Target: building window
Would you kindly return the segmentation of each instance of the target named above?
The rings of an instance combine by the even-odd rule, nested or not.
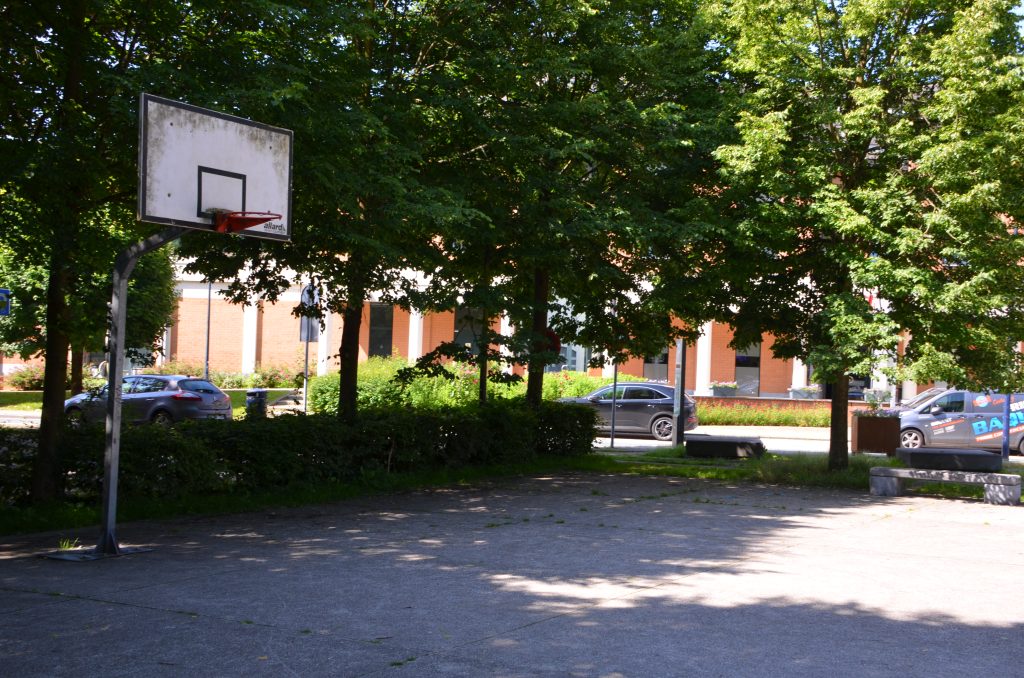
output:
[[[460,346],[467,347],[474,356],[479,353],[479,342],[484,326],[483,313],[481,309],[460,307],[455,310],[455,327],[454,342]]]
[[[368,357],[391,357],[393,350],[393,305],[375,302],[370,304],[369,340]]]
[[[568,371],[586,371],[592,353],[591,349],[573,344],[566,344],[561,347],[560,354],[563,360],[557,363],[545,366],[544,371],[549,373],[553,372]]]
[[[644,357],[643,376],[647,379],[653,381],[664,382],[668,382],[668,350],[667,348],[661,353],[654,356],[648,356]]]
[[[735,362],[735,369],[738,395],[753,396],[759,396],[761,344],[753,344],[736,351]]]

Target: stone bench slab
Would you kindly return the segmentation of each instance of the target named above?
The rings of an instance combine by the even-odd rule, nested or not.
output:
[[[686,454],[693,457],[712,458],[727,458],[731,459],[744,458],[759,458],[765,454],[765,446],[758,436],[731,436],[696,434],[687,434],[685,438]]]
[[[1021,477],[1013,474],[990,473],[969,471],[894,468],[889,467],[872,467],[870,471],[870,493],[875,496],[900,496],[904,493],[906,480],[933,482],[948,482],[980,485],[984,486],[986,503],[1009,505],[1019,504],[1021,495]]]

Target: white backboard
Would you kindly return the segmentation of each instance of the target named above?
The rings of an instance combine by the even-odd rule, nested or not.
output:
[[[291,233],[291,189],[292,131],[143,93],[140,103],[139,190],[138,218],[142,221],[214,231],[212,209],[277,213],[282,217],[238,232],[242,235],[288,241]]]

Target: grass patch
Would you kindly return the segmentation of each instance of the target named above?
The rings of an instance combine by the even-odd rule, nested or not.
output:
[[[172,499],[145,498],[123,499],[119,504],[119,521],[170,519],[183,516],[227,514],[313,505],[369,496],[399,493],[430,488],[466,486],[499,479],[574,471],[597,473],[690,478],[731,482],[747,482],[800,487],[846,490],[867,494],[869,484],[869,469],[874,466],[900,466],[897,460],[877,457],[851,456],[848,470],[829,472],[824,455],[767,455],[760,459],[740,459],[688,458],[678,447],[637,456],[617,457],[602,454],[583,457],[542,457],[532,462],[442,469],[415,473],[383,473],[367,475],[357,482],[291,487],[270,491],[248,493],[191,495]],[[0,507],[0,535],[70,529],[100,524],[100,506],[96,504],[58,504],[23,507]],[[908,487],[910,494],[975,499],[983,497],[981,487],[946,483],[931,483]]]
[[[0,409],[25,410],[37,410],[42,408],[42,401],[43,395],[42,391],[6,391],[0,391]]]
[[[176,517],[240,513],[278,508],[300,507],[376,495],[392,494],[429,488],[468,485],[501,478],[554,473],[573,470],[603,472],[613,472],[618,466],[614,460],[595,456],[583,458],[545,457],[526,463],[482,466],[411,473],[384,473],[367,475],[358,482],[302,486],[248,493],[184,495],[176,498],[120,498],[118,505],[118,521],[171,519]],[[100,524],[100,503],[58,503],[27,507],[7,506],[0,507],[0,535],[17,534],[77,528]]]
[[[0,391],[0,409],[24,410],[29,411],[42,409],[42,391]],[[223,389],[230,398],[234,417],[238,418],[245,414],[245,406],[246,394],[249,389]],[[289,393],[291,389],[268,389],[268,404],[285,394]],[[65,397],[71,397],[68,391]]]
[[[698,404],[698,414],[701,425],[791,426],[800,427],[829,427],[831,418],[829,405],[825,404],[812,409],[761,403],[755,400],[741,400],[734,404],[702,403]]]

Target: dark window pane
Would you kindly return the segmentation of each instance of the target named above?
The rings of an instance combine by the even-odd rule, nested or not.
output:
[[[393,352],[393,308],[390,304],[376,303],[371,303],[370,308],[369,340],[368,355],[372,357],[390,357]]]

